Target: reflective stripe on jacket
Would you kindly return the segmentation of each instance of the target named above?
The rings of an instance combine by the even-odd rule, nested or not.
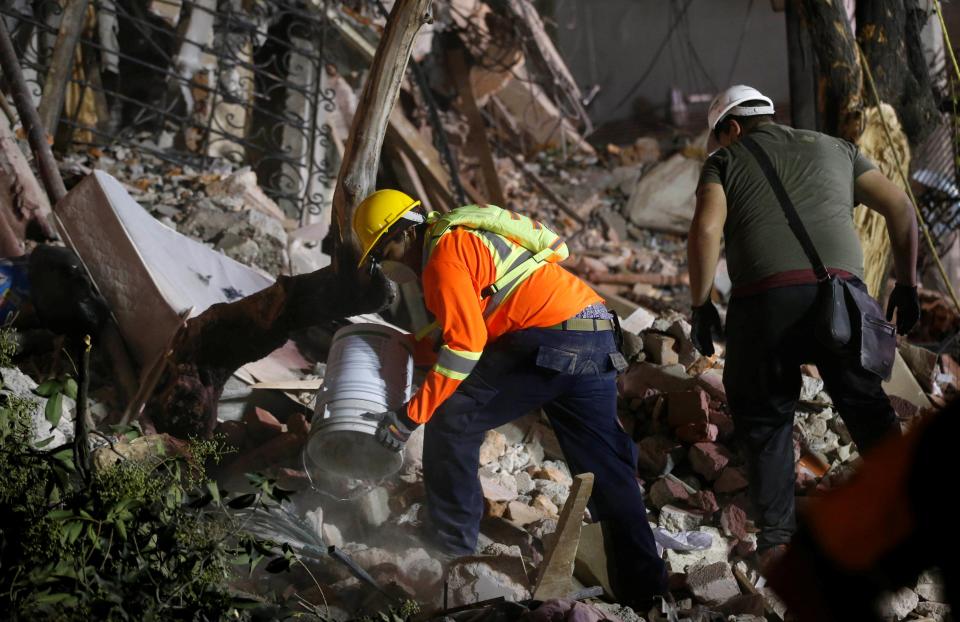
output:
[[[433,332],[436,343],[441,343],[437,356],[420,389],[410,402],[407,415],[416,422],[425,423],[442,403],[474,369],[486,344],[507,332],[534,327],[551,326],[571,317],[590,304],[603,300],[584,283],[555,263],[543,262],[535,269],[526,271],[514,281],[514,274],[503,287],[492,293],[489,287],[516,268],[521,257],[527,258],[533,255],[528,249],[493,232],[459,227],[449,229],[432,244],[425,262],[422,279],[426,307],[436,319],[435,325],[420,333],[423,340],[432,338],[421,334]],[[417,343],[418,365],[425,362],[423,352],[430,350]]]

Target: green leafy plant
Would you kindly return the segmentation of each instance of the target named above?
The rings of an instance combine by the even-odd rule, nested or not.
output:
[[[229,494],[207,479],[203,464],[222,455],[222,447],[217,441],[193,441],[186,452],[150,451],[148,459],[122,459],[94,471],[88,482],[79,477],[71,445],[47,449],[33,443],[32,412],[38,407],[34,400],[0,395],[0,606],[4,619],[111,620],[198,620],[245,619],[265,603],[235,594],[228,588],[232,578],[250,573],[266,560],[266,570],[282,572],[298,559],[290,548],[246,534],[236,508],[269,509],[283,503],[291,493],[277,487],[274,481],[258,475],[250,476],[254,492]],[[68,377],[40,385],[36,392],[54,402],[56,395],[69,395],[76,389]],[[140,436],[137,429],[118,430],[119,438],[131,441]],[[270,618],[285,618],[291,612],[274,608]],[[120,452],[120,440],[110,451]],[[46,416],[56,425],[50,408]]]

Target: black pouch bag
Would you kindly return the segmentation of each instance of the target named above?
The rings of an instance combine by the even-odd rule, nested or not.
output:
[[[768,156],[752,138],[745,136],[741,142],[756,160],[776,195],[792,231],[800,243],[814,270],[819,285],[815,308],[814,329],[815,337],[822,346],[839,355],[858,352],[860,365],[865,369],[885,379],[891,375],[896,349],[895,325],[885,321],[882,309],[877,301],[870,296],[861,282],[842,279],[830,274],[822,261]]]

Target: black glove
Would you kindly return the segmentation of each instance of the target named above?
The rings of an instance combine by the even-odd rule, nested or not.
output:
[[[705,303],[699,306],[693,307],[692,312],[691,340],[696,350],[705,356],[712,356],[715,352],[713,343],[714,339],[719,339],[722,335],[723,328],[719,314],[713,303],[708,299]]]
[[[902,335],[909,333],[917,323],[920,316],[920,305],[917,287],[913,286],[897,284],[889,297],[886,319],[891,322],[896,309],[896,320],[897,332]]]
[[[406,404],[398,412],[390,411],[379,413],[366,413],[362,417],[379,422],[375,438],[386,448],[396,452],[400,452],[412,433],[419,425],[406,416]]]

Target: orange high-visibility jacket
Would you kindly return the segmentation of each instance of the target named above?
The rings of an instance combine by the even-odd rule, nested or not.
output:
[[[528,328],[552,326],[570,318],[586,307],[603,300],[581,280],[554,263],[548,263],[529,276],[491,313],[484,317],[491,300],[480,293],[496,280],[496,267],[490,245],[482,239],[497,234],[458,227],[441,237],[427,260],[422,276],[425,303],[440,327],[442,345],[438,355],[433,354],[432,344],[423,339],[417,345],[417,364],[436,358],[436,362],[426,376],[423,383],[408,405],[407,416],[417,423],[426,423],[441,404],[455,391],[479,359],[486,344],[509,332]],[[502,236],[495,237],[514,248],[515,243]]]

